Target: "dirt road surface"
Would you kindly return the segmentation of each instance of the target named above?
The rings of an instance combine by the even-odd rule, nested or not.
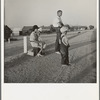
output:
[[[5,43],[5,52],[4,77],[4,82],[7,83],[95,83],[96,81],[96,31],[94,30],[87,30],[85,31],[81,31],[81,33],[75,32],[69,32],[68,35],[70,45],[69,52],[69,56],[71,65],[70,67],[63,68],[61,66],[61,62],[60,64],[61,58],[61,56],[55,53],[54,50],[55,44],[56,34],[42,35],[43,41],[44,39],[47,44],[47,47],[45,51],[45,56],[41,57],[32,57],[25,54],[23,54],[23,44],[22,37],[18,38],[18,41],[14,41],[10,43],[12,44]],[[10,59],[13,58],[15,55],[15,57],[20,54],[22,54],[21,56],[15,59]],[[28,41],[28,49],[32,48],[31,47]],[[68,68],[71,69],[70,70],[69,74],[68,73]],[[68,75],[69,75],[69,77],[68,79]]]

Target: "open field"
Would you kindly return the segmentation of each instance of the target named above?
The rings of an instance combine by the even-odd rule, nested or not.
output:
[[[22,54],[23,52],[23,44],[22,37],[18,37],[18,41],[14,41],[10,43],[12,44],[5,43],[5,60],[4,81],[7,83],[66,83],[67,81],[67,77],[66,72],[67,68],[63,69],[61,66],[60,61],[61,58],[60,55],[55,54],[54,50],[56,35],[55,33],[53,34],[46,35],[42,35],[43,41],[44,39],[47,44],[48,45],[45,51],[45,53],[46,53],[44,57],[32,57],[25,54],[21,55],[19,58],[10,60],[15,56],[15,58],[18,54]],[[68,34],[69,42],[71,46],[69,49],[69,56],[71,64],[70,69],[70,83],[95,83],[96,81],[96,34],[95,30],[87,30],[85,31],[80,32],[82,33],[74,32],[69,32]],[[28,40],[28,49],[32,48],[31,47]]]

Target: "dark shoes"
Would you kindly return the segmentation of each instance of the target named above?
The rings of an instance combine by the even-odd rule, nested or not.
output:
[[[71,66],[71,64],[69,63],[65,64],[62,64],[62,66]]]
[[[71,66],[70,62],[69,64],[68,62],[67,66]]]

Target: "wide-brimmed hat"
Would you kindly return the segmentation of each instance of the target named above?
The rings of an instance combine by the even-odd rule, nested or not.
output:
[[[33,26],[33,32],[35,29],[39,29],[40,28],[36,25]]]
[[[69,28],[65,26],[64,26],[60,29],[61,33],[63,33],[69,30]]]

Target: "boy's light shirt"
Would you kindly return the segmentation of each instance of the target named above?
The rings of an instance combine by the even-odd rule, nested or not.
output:
[[[34,41],[35,39],[34,33],[33,31],[30,35],[30,41]]]
[[[30,36],[30,41],[32,41],[34,42],[30,42],[32,47],[39,47],[38,42],[37,44],[35,35],[37,33],[33,32],[32,32]]]
[[[62,38],[62,43],[67,46],[68,46],[69,42],[68,43],[68,39],[66,35]]]
[[[40,38],[40,34],[38,33],[32,32],[30,35],[30,41],[35,41],[36,37],[35,38],[35,34],[38,34],[38,38]]]
[[[61,25],[59,24],[63,22],[62,21],[61,17],[58,17],[58,16],[54,19],[53,24],[54,27],[59,27]]]

